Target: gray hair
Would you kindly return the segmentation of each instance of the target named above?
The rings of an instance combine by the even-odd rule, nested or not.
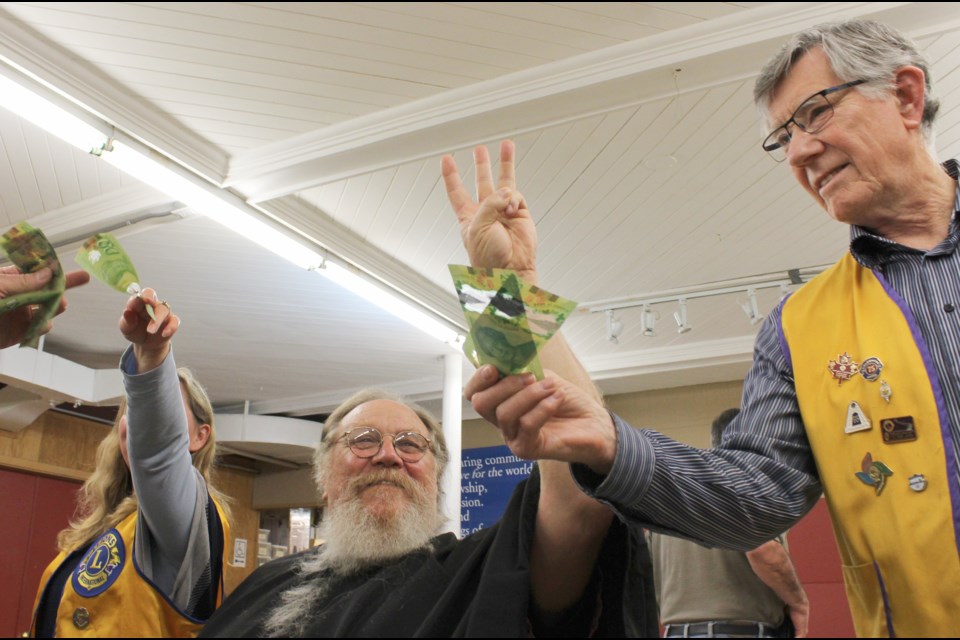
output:
[[[356,393],[338,406],[328,417],[324,424],[323,435],[315,450],[313,461],[314,465],[314,478],[321,492],[325,479],[329,455],[339,436],[339,427],[345,416],[361,405],[376,400],[389,400],[405,406],[414,411],[428,431],[431,447],[436,459],[438,495],[442,495],[441,486],[441,479],[446,468],[449,457],[444,435],[441,426],[434,416],[423,407],[398,395],[378,389],[365,389]]]
[[[897,70],[905,66],[915,66],[923,71],[925,78],[925,102],[922,120],[922,133],[928,146],[933,147],[933,124],[941,103],[933,94],[928,62],[914,42],[894,29],[877,22],[865,20],[850,20],[842,22],[821,24],[794,35],[765,65],[756,81],[754,89],[754,101],[766,122],[770,120],[769,105],[775,91],[788,74],[794,64],[813,48],[820,47],[826,55],[833,71],[843,83],[861,79],[868,82],[854,88],[870,98],[877,98],[896,89],[894,79]]]

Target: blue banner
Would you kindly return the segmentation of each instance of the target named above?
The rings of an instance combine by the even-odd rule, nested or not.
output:
[[[513,455],[506,445],[462,450],[461,477],[461,538],[490,526],[499,520],[505,509],[516,485],[531,473],[533,462],[521,459]]]

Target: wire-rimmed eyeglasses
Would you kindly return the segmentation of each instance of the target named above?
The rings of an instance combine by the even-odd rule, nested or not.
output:
[[[762,147],[778,162],[785,160],[792,136],[789,127],[791,123],[804,132],[812,134],[818,132],[823,129],[832,117],[834,109],[827,95],[865,83],[868,80],[860,79],[824,89],[810,96],[799,106],[785,123],[771,132],[765,139]]]
[[[432,441],[417,432],[405,432],[384,435],[376,427],[356,427],[343,434],[340,438],[351,450],[354,454],[361,458],[372,458],[381,450],[385,436],[391,438],[393,442],[393,447],[397,454],[403,461],[412,463],[420,460],[431,447]]]

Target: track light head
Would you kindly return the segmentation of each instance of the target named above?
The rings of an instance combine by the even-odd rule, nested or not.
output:
[[[687,317],[687,313],[686,298],[681,298],[678,300],[679,310],[674,312],[673,316],[678,327],[678,334],[684,334],[692,330],[692,327],[688,324]]]
[[[607,339],[614,344],[619,344],[618,338],[623,329],[623,323],[614,317],[614,310],[610,309],[606,311],[607,321]]]
[[[748,299],[746,302],[742,302],[740,305],[752,325],[755,325],[759,323],[764,319],[764,315],[759,312],[755,288],[747,290]]]

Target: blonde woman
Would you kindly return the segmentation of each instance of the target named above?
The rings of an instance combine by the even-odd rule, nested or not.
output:
[[[126,395],[113,428],[97,450],[97,468],[79,492],[78,518],[58,536],[59,555],[44,572],[37,598],[32,632],[38,637],[74,635],[179,637],[195,635],[222,598],[222,574],[228,531],[224,500],[209,482],[215,454],[213,414],[209,398],[187,369],[176,369],[170,342],[181,322],[150,288],[139,297],[130,298],[119,322],[120,331],[131,344],[121,358]],[[147,304],[153,309],[156,319],[148,317]]]

